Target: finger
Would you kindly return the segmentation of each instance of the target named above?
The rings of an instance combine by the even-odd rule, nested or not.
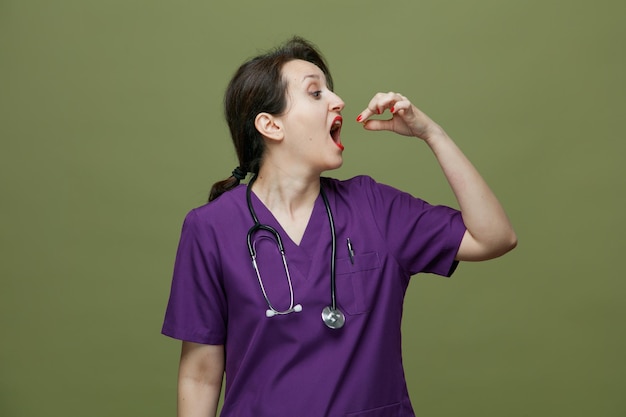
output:
[[[357,116],[356,121],[359,122],[364,122],[368,120],[368,118],[377,113],[376,113],[372,111],[368,108],[367,108],[364,110]]]
[[[372,99],[367,107],[378,114],[382,114],[386,109],[392,109],[397,101],[401,100],[403,98],[400,94],[393,92],[386,93],[379,93],[375,95],[373,99]]]
[[[363,123],[363,127],[367,130],[373,131],[392,130],[393,130],[393,123],[391,119],[387,120],[368,120]]]
[[[390,92],[386,93],[377,93],[370,101],[367,108],[360,113],[357,118],[357,122],[364,122],[368,120],[371,116],[375,115],[379,115],[383,113],[386,109],[394,109],[395,103],[399,101],[406,100],[406,97],[394,92]]]
[[[397,115],[403,116],[408,112],[412,111],[412,104],[406,97],[402,96],[401,95],[401,100],[396,101],[390,109],[390,112],[394,115],[399,114]]]

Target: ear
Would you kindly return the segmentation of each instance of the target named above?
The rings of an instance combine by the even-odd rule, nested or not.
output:
[[[255,125],[256,129],[260,132],[262,136],[268,139],[279,141],[283,139],[284,133],[280,120],[268,113],[263,112],[258,114],[255,119]]]

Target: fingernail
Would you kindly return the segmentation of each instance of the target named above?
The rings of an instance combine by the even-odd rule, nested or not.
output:
[[[394,113],[395,106],[394,108],[393,106],[390,110],[391,113]]]
[[[362,115],[359,115],[356,120],[358,122],[360,122],[362,119]]]
[[[377,108],[377,114],[381,114],[381,110]]]

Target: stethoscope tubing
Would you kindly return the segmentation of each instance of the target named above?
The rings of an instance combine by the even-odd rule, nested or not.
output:
[[[254,223],[247,233],[247,245],[254,269],[264,298],[269,308],[266,312],[267,317],[271,317],[275,315],[284,315],[294,312],[298,312],[302,310],[302,306],[298,304],[294,306],[294,294],[292,282],[287,264],[284,246],[280,235],[276,229],[268,225],[260,223],[253,206],[251,198],[251,189],[257,177],[255,174],[247,185],[246,198],[248,208]],[[290,295],[290,304],[287,310],[278,310],[273,306],[265,289],[256,260],[256,249],[255,245],[252,241],[253,235],[260,230],[265,230],[274,236],[281,256],[288,283]],[[344,320],[343,314],[337,309],[336,294],[336,234],[333,216],[330,205],[322,184],[320,184],[320,191],[329,221],[331,236],[330,284],[331,306],[324,308],[322,314],[322,318],[326,325],[331,328],[339,328],[343,326]]]
[[[336,309],[336,268],[335,264],[336,254],[336,235],[333,216],[330,207],[328,199],[323,187],[320,183],[320,193],[324,202],[325,207],[329,221],[331,232],[331,254],[330,277],[331,275],[330,284],[331,302],[332,310],[335,311]]]

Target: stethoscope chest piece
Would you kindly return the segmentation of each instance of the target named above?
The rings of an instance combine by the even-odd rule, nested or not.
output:
[[[337,308],[334,309],[330,306],[326,306],[322,311],[322,319],[326,326],[332,329],[338,329],[343,327],[345,323],[345,317],[343,313]]]

